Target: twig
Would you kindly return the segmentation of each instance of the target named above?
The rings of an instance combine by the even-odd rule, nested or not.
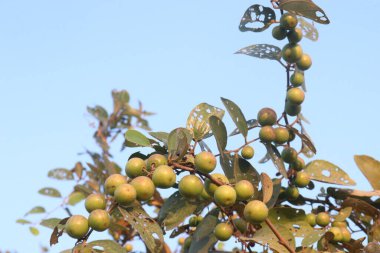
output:
[[[281,235],[268,218],[266,218],[265,221],[266,223],[272,231],[276,236],[278,239],[280,244],[284,246],[288,251],[292,253],[296,253],[294,249],[292,249],[288,243]]]

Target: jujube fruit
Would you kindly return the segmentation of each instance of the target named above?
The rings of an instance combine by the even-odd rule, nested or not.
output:
[[[333,233],[334,237],[333,236],[333,241],[338,242],[340,242],[343,238],[343,236],[340,228],[336,227],[331,227],[329,231],[329,232]]]
[[[274,128],[275,135],[275,139],[274,142],[278,144],[282,144],[286,143],[289,139],[289,133],[288,129],[287,129],[283,127],[277,127],[279,128]]]
[[[305,81],[304,75],[302,73],[298,72],[294,72],[291,76],[290,79],[290,81],[293,86],[294,87],[298,87],[302,85]]]
[[[89,226],[95,230],[96,231],[100,231],[98,232],[104,231],[109,228],[110,224],[110,217],[107,211],[99,209],[91,212],[88,219]]]
[[[304,71],[309,69],[311,67],[312,63],[311,57],[310,56],[306,54],[302,54],[302,56],[297,60],[296,64],[298,68],[299,69]]]
[[[137,193],[135,188],[130,184],[122,184],[117,187],[114,193],[114,197],[116,202],[121,205],[124,206],[130,205],[131,204],[135,201],[137,197]]]
[[[245,145],[241,151],[241,154],[244,159],[251,159],[254,155],[254,150],[252,146],[246,145],[246,147]]]
[[[140,158],[136,157],[133,157],[127,162],[125,170],[128,177],[132,178],[143,175],[144,174],[144,170],[146,170],[146,164],[144,160]]]
[[[328,213],[324,212],[321,212],[317,214],[316,221],[317,225],[322,226],[320,227],[324,227],[327,226],[330,222],[330,215]]]
[[[215,190],[214,195],[215,202],[219,205],[223,207],[229,207],[235,204],[237,198],[235,189],[231,186],[227,185],[223,185],[221,186],[220,186]]]
[[[155,186],[150,178],[145,176],[140,176],[135,178],[129,183],[135,188],[136,192],[136,196],[137,200],[144,201],[149,200],[154,194],[155,190]]]
[[[287,33],[287,37],[290,43],[297,43],[301,41],[303,36],[302,31],[300,28],[296,28],[291,30]]]
[[[296,44],[286,44],[283,48],[281,53],[284,60],[289,63],[295,63],[301,59],[303,54],[302,48],[300,45]]]
[[[203,186],[202,182],[197,176],[193,175],[186,175],[180,180],[179,185],[179,191],[181,195],[187,198],[195,198],[201,194],[203,190]]]
[[[286,192],[285,193],[289,201],[290,200],[294,200],[298,199],[299,195],[300,195],[299,192],[298,188],[294,186],[290,186],[286,188]]]
[[[233,233],[233,229],[230,224],[224,223],[220,223],[218,224],[217,224],[214,230],[214,234],[217,239],[221,241],[226,241],[231,238],[231,237]]]
[[[153,165],[155,169],[161,165],[167,165],[167,159],[164,155],[158,154],[154,154],[150,156],[147,161],[147,170],[150,171],[151,171]]]
[[[273,109],[269,108],[263,108],[258,112],[257,119],[258,121],[261,126],[263,126],[272,125],[276,123],[277,119],[277,115],[275,111]]]
[[[282,40],[286,38],[287,37],[287,33],[286,29],[282,28],[284,27],[279,26],[275,26],[272,30],[272,34],[273,38],[274,38],[278,40]]]
[[[260,129],[259,133],[259,137],[261,141],[265,143],[269,143],[274,141],[276,137],[276,135],[273,128],[270,126],[264,126]]]
[[[297,16],[291,13],[286,13],[282,15],[280,19],[280,26],[284,28],[285,29],[293,29],[297,26],[298,22]]]
[[[159,188],[163,188],[166,189],[171,187],[175,184],[176,180],[176,175],[174,171],[170,166],[164,165],[159,165],[154,171],[152,176],[152,180],[155,186]]]
[[[287,115],[292,116],[296,116],[300,113],[302,108],[301,105],[294,104],[292,103],[286,102],[285,105],[285,111]]]
[[[260,223],[265,220],[268,216],[269,211],[265,203],[261,201],[257,200],[253,200],[249,202],[248,202],[244,209],[244,218],[249,222],[254,224],[256,223]]]
[[[297,152],[294,148],[290,147],[286,147],[282,150],[281,155],[281,157],[285,163],[292,163],[296,161],[298,156]]]
[[[207,192],[210,196],[214,196],[214,193],[215,191],[218,187],[218,185],[214,184],[211,180],[207,178],[205,181],[205,183],[204,187]],[[219,182],[224,184],[228,184],[229,182],[228,178],[224,175],[219,173],[213,173],[215,174],[211,174],[211,177]]]
[[[247,200],[253,196],[254,192],[254,188],[252,184],[252,183],[247,180],[241,180],[235,184],[235,189],[238,201],[239,200]]]
[[[65,230],[67,234],[71,237],[76,239],[80,239],[84,237],[87,233],[89,229],[89,226],[88,221],[84,216],[80,215],[72,215],[67,221],[65,225]]]
[[[306,215],[306,220],[310,226],[314,227],[316,224],[316,215],[314,213],[310,213]]]
[[[195,156],[195,161],[194,161],[196,169],[201,172],[206,174],[212,172],[216,167],[216,159],[214,155],[210,152],[204,151]]]
[[[298,105],[302,104],[305,98],[305,93],[299,88],[292,88],[287,91],[287,95],[286,98],[288,102],[294,104]]]
[[[113,195],[115,190],[118,186],[122,184],[127,183],[127,180],[123,175],[119,174],[111,174],[106,180],[104,185],[105,189],[105,192],[111,195]]]
[[[105,209],[106,207],[106,200],[103,194],[95,193],[88,195],[85,201],[85,207],[86,209],[89,213],[94,210],[99,209]]]
[[[295,184],[297,187],[301,187],[302,188],[307,186],[310,182],[310,177],[308,173],[304,172],[298,172],[295,179]]]

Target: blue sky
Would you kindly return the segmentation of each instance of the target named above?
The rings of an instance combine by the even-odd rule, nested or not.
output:
[[[282,47],[284,43],[273,40],[270,30],[260,34],[239,32],[238,24],[246,8],[257,2],[269,6],[269,1],[230,1],[224,0],[162,1],[88,0],[78,1],[14,0],[0,2],[0,107],[2,118],[0,129],[0,145],[2,180],[0,191],[2,201],[1,222],[4,232],[0,238],[0,250],[16,250],[20,252],[38,252],[39,245],[48,245],[49,230],[44,229],[39,237],[33,238],[27,228],[14,223],[30,208],[40,204],[51,210],[59,202],[39,196],[37,192],[42,186],[57,186],[57,182],[47,179],[47,170],[58,167],[70,168],[81,158],[77,154],[87,148],[93,148],[92,131],[89,126],[93,120],[86,112],[86,106],[99,104],[111,108],[111,89],[127,89],[135,106],[140,99],[146,109],[158,113],[149,120],[154,130],[168,131],[184,124],[191,109],[202,101],[221,107],[220,97],[226,97],[239,104],[247,118],[254,118],[260,108],[270,106],[279,111],[283,106],[285,72],[279,63],[232,54],[240,48],[257,43],[268,43]],[[301,46],[313,57],[313,67],[306,74],[308,91],[302,112],[313,124],[306,126],[318,149],[317,158],[330,160],[345,170],[358,182],[358,188],[369,190],[369,185],[354,164],[353,154],[367,154],[380,159],[378,131],[379,119],[378,114],[380,89],[378,78],[380,52],[377,48],[380,31],[377,18],[380,1],[370,0],[357,4],[320,0],[318,4],[325,10],[331,21],[329,26],[317,25],[321,39],[316,43],[304,39]],[[64,236],[62,246],[53,247],[52,253],[70,247],[73,241]],[[124,164],[128,156],[128,152],[116,155],[118,163]],[[60,186],[64,193],[68,193],[69,183]],[[232,121],[227,118],[227,128],[232,131]],[[55,216],[64,215],[58,212]]]

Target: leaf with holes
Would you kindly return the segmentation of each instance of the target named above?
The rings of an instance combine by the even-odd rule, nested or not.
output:
[[[283,176],[286,178],[287,178],[287,171],[286,171],[284,163],[279,152],[276,147],[270,144],[266,143],[264,143],[264,144],[271,159],[275,166],[281,174]]]
[[[228,178],[230,182],[235,182],[234,162],[235,159],[234,156],[233,156],[229,154],[221,153],[220,158],[220,164],[226,177]]]
[[[303,37],[307,38],[313,41],[317,41],[319,37],[319,35],[318,31],[315,27],[315,26],[311,24],[304,19],[300,17],[298,17],[299,25],[302,31],[303,35]]]
[[[51,170],[48,173],[48,177],[60,180],[72,180],[74,179],[72,171],[67,169],[62,168],[59,168]]]
[[[187,153],[192,137],[188,129],[184,128],[178,128],[170,132],[168,139],[168,144],[169,160],[173,160],[176,161],[181,159]]]
[[[252,129],[258,126],[259,125],[257,120],[256,119],[252,119],[247,121],[246,122],[246,123],[248,130]],[[237,128],[235,129],[231,132],[229,136],[233,136],[241,133],[239,129],[240,128]]]
[[[46,211],[44,207],[40,206],[37,206],[33,208],[24,215],[25,216],[26,216],[30,214],[36,214],[45,213]]]
[[[46,187],[41,189],[38,191],[39,194],[52,197],[57,197],[57,198],[61,197],[61,193],[57,190],[54,188],[50,187]]]
[[[273,45],[265,44],[256,44],[241,49],[236,52],[235,54],[244,54],[250,56],[259,58],[264,59],[277,60],[278,62],[281,58],[281,49],[278,47]]]
[[[247,137],[248,130],[248,126],[245,119],[244,115],[241,110],[235,103],[230,100],[223,98],[221,98],[222,101],[232,119],[242,135],[245,137]]]
[[[303,247],[307,247],[312,245],[323,237],[326,232],[325,228],[320,230],[313,230],[309,233],[305,235],[301,243],[301,244]]]
[[[99,247],[102,248],[103,252],[112,253],[126,253],[126,250],[121,245],[114,241],[110,240],[97,240],[99,241],[95,241],[88,243],[87,242],[87,246],[99,248]]]
[[[310,0],[281,0],[279,1],[280,3],[279,8],[296,14],[310,19],[318,23],[325,24],[329,24],[330,22],[327,16],[323,10],[318,6]]]
[[[210,127],[216,140],[219,151],[221,153],[226,149],[227,143],[227,133],[226,128],[224,124],[221,119],[216,116],[211,116],[209,119],[209,121]]]
[[[263,196],[263,202],[266,203],[271,199],[273,192],[273,183],[270,177],[265,173],[261,173],[262,192]]]
[[[369,156],[363,155],[355,155],[354,158],[356,164],[367,179],[375,191],[376,190],[380,190],[380,162],[377,160]]]
[[[357,217],[361,217],[363,214],[366,215],[373,217],[377,217],[380,215],[380,211],[376,208],[370,204],[365,201],[358,199],[348,197],[350,198],[346,198],[342,204],[343,209],[344,208],[348,207],[352,207],[352,211],[356,216]]]
[[[149,132],[150,135],[160,141],[167,145],[169,136],[169,133],[163,132]]]
[[[239,27],[240,31],[244,32],[248,31],[257,32],[261,32],[267,29],[270,25],[276,21],[276,16],[274,10],[268,7],[265,7],[261,5],[257,4],[250,6],[245,12],[241,20]],[[254,25],[251,27],[247,27],[248,24]]]
[[[128,143],[130,143],[134,146],[143,147],[150,147],[151,145],[150,140],[144,135],[138,131],[136,130],[128,130],[125,134],[125,138],[127,145],[128,146],[129,146]]]
[[[257,188],[259,184],[260,180],[260,176],[258,172],[256,170],[251,164],[251,163],[241,157],[237,155],[234,158],[233,171],[234,175],[234,179],[232,182],[230,179],[230,183],[235,183],[242,180],[247,180],[249,181]]]
[[[224,110],[221,109],[213,106],[206,103],[202,103],[198,105],[191,111],[191,112],[188,117],[186,125],[186,128],[189,129],[192,134],[194,139],[197,141],[201,140],[209,133],[211,129],[209,123],[209,118],[214,115],[222,119],[224,115]]]
[[[305,171],[309,174],[311,179],[322,182],[341,185],[354,185],[356,184],[354,180],[349,177],[349,175],[337,166],[327,161],[323,160],[314,160],[306,165]]]

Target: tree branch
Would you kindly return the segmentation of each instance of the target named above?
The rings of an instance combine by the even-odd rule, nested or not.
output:
[[[266,218],[265,221],[266,223],[276,236],[278,239],[280,244],[284,246],[290,253],[296,253],[294,249],[292,249],[288,243],[281,235],[268,218]]]

